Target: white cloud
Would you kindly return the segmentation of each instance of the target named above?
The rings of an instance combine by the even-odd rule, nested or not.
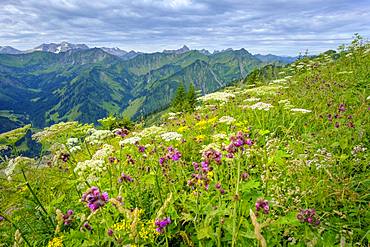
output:
[[[370,37],[370,6],[366,0],[353,1],[349,0],[328,0],[324,2],[317,0],[304,1],[272,0],[265,1],[235,0],[140,0],[133,1],[123,0],[51,0],[47,1],[31,0],[0,0],[0,45],[10,45],[23,49],[28,49],[41,43],[67,41],[87,44],[91,46],[117,46],[128,50],[133,49],[145,51],[152,51],[181,46],[187,43],[191,48],[224,49],[229,47],[238,48],[243,47],[252,52],[287,54],[294,55],[301,51],[308,49],[313,52],[322,51],[350,41],[353,34],[357,32],[366,37]]]

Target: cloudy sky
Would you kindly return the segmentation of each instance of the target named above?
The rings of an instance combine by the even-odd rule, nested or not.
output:
[[[228,48],[245,48],[253,53],[272,53],[282,55],[296,55],[301,51],[308,49],[311,54],[333,48],[343,43],[348,43],[356,32],[367,38],[370,38],[370,0],[228,0],[66,0],[0,0],[0,46],[9,45],[19,49],[28,49],[44,43],[67,41],[74,43],[84,43],[92,47],[96,46],[119,47],[126,50],[132,49],[147,52],[158,51],[177,48],[185,44],[194,49],[222,50]]]

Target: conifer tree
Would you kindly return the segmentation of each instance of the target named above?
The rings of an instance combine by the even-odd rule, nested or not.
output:
[[[190,83],[189,89],[187,95],[187,100],[189,111],[194,111],[194,110],[196,106],[196,96],[197,98],[195,88],[193,84],[194,83]]]
[[[186,93],[185,88],[183,84],[184,83],[180,83],[179,87],[178,87],[174,98],[172,102],[172,107],[177,111],[182,111],[185,104],[186,98]]]

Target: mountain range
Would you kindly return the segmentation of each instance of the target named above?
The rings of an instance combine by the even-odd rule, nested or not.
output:
[[[64,42],[58,44],[44,44],[25,52],[14,50],[9,47],[0,47],[1,52],[6,54],[0,54],[0,132],[5,131],[30,122],[35,127],[40,128],[60,121],[77,120],[84,122],[95,122],[111,113],[119,114],[123,112],[126,116],[136,119],[162,109],[168,106],[178,86],[182,83],[188,88],[191,82],[203,94],[214,91],[229,84],[234,81],[244,78],[254,69],[269,63],[285,64],[284,59],[271,58],[267,57],[263,58],[253,55],[244,49],[236,50],[228,49],[223,51],[211,53],[205,50],[191,50],[185,46],[177,50],[168,50],[152,53],[128,52],[115,48],[91,48],[82,44],[72,44]]]

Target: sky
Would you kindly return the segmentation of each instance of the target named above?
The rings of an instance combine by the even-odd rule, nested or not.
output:
[[[83,43],[91,47],[118,47],[125,50],[133,50],[145,52],[161,51],[165,49],[175,49],[185,45],[193,49],[223,50],[230,47],[236,49],[244,48],[253,53],[285,55],[295,55],[308,49],[309,54],[315,54],[330,49],[335,49],[341,44],[350,42],[355,32],[366,38],[370,38],[370,0],[252,0],[135,0],[131,1],[121,0],[0,0],[0,46],[9,45],[22,50],[30,49],[42,43],[60,42]]]

